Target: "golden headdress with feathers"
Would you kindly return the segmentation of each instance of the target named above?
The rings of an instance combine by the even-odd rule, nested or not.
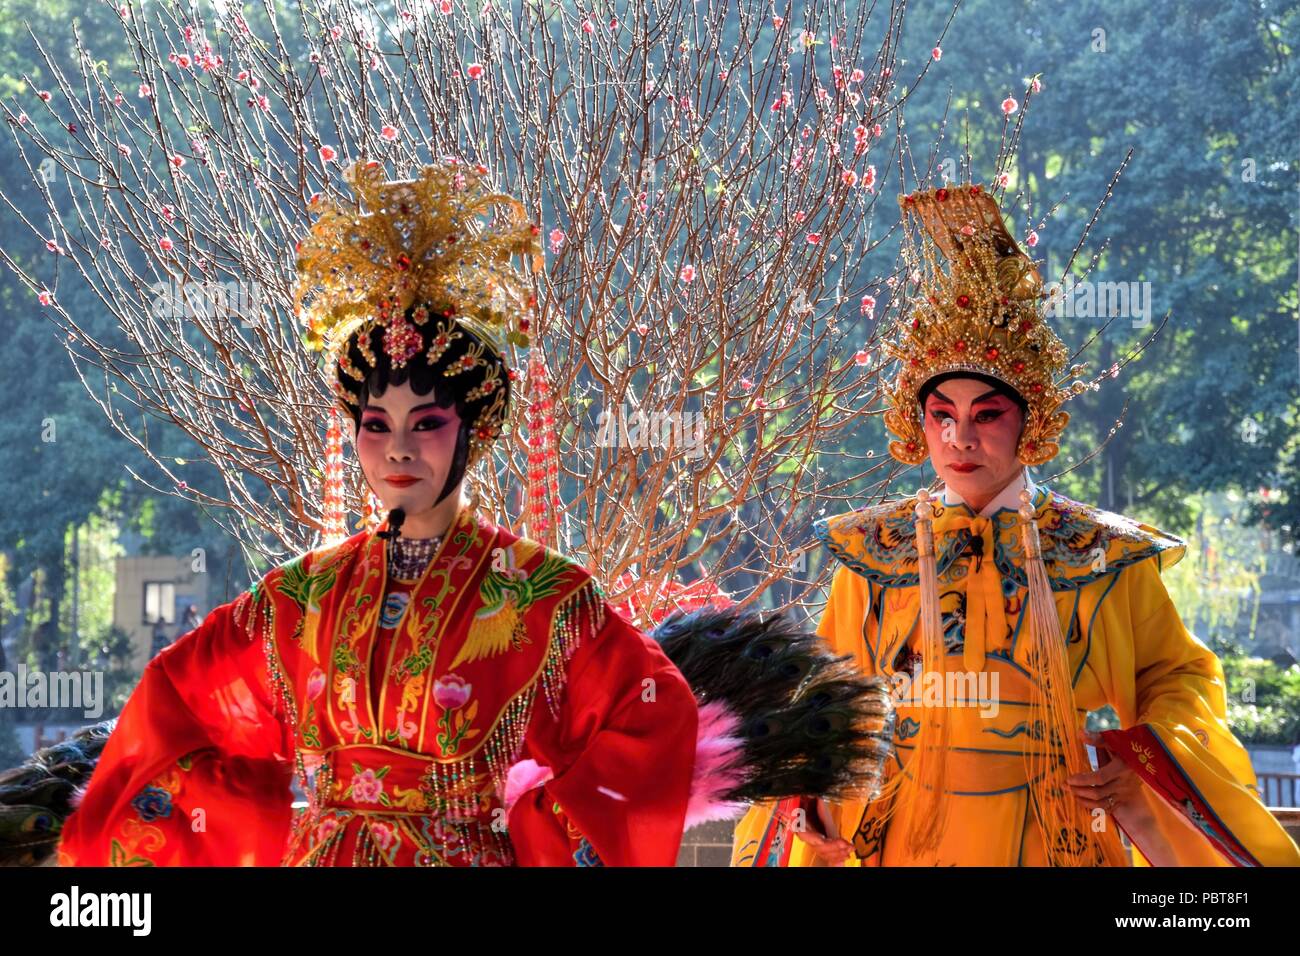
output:
[[[435,319],[443,323],[422,357],[435,365],[462,325],[498,354],[499,364],[485,359],[479,347],[443,372],[450,376],[481,366],[489,368],[488,376],[469,396],[474,399],[496,392],[500,398],[475,421],[472,444],[478,453],[498,435],[507,412],[503,388],[491,367],[505,364],[505,342],[525,348],[536,304],[528,277],[514,267],[512,259],[519,254],[530,258],[534,269],[541,268],[540,228],[530,221],[521,202],[489,189],[484,169],[453,161],[424,166],[415,180],[386,181],[379,162],[352,165],[343,173],[355,196],[350,208],[316,199],[312,207],[321,213],[307,236],[296,245],[298,279],[295,294],[295,312],[308,328],[304,338],[309,349],[326,351],[336,374],[331,385],[340,403],[361,404],[356,389],[368,376],[347,357],[351,340],[374,368],[370,336],[361,334],[383,327],[382,346],[395,369],[419,358],[421,338],[414,327]]]
[[[923,385],[936,376],[964,370],[995,378],[1013,388],[1029,407],[1018,450],[1019,461],[1030,466],[1048,461],[1060,451],[1057,441],[1070,417],[1059,406],[1084,387],[1080,382],[1069,388],[1056,382],[1068,362],[1068,350],[1044,320],[1044,286],[1038,270],[1007,231],[995,199],[977,183],[917,192],[899,197],[904,216],[904,257],[909,278],[920,283],[885,348],[901,367],[890,392],[884,424],[899,439],[890,443],[891,456],[907,464],[919,464],[928,456],[916,400]],[[1076,376],[1082,367],[1074,366],[1069,373]]]

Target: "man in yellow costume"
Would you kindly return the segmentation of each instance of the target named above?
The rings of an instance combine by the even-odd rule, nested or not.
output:
[[[1186,630],[1159,577],[1185,550],[1184,542],[1154,528],[1068,499],[1034,482],[1026,469],[1054,458],[1068,416],[1060,406],[1087,386],[1063,381],[1082,372],[1044,319],[1042,277],[1006,230],[995,199],[978,185],[966,184],[902,196],[912,294],[887,348],[899,364],[885,417],[894,458],[915,466],[930,458],[941,488],[817,522],[814,530],[838,563],[818,634],[869,674],[890,678],[898,704],[891,772],[878,799],[827,804],[811,800],[754,806],[737,827],[732,865],[990,866],[1199,865],[1298,865],[1300,851],[1260,801],[1248,755],[1228,728],[1222,667],[1213,653]],[[1123,728],[1091,736],[1084,731],[1087,712],[1110,704]]]

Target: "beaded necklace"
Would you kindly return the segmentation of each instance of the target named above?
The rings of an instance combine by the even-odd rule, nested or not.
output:
[[[442,535],[430,538],[418,539],[399,537],[388,541],[388,559],[390,571],[395,577],[405,580],[417,580],[434,556],[442,540]]]

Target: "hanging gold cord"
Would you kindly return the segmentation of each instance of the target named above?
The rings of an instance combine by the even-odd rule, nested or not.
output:
[[[906,838],[913,856],[937,849],[946,827],[947,809],[947,773],[950,726],[947,710],[945,649],[939,596],[933,526],[934,508],[927,489],[918,490],[915,515],[920,601],[919,617],[922,647],[922,667],[921,680],[912,675],[911,693],[914,700],[924,700],[922,685],[924,680],[936,680],[944,690],[943,705],[922,708],[921,726],[912,759],[905,773],[899,774],[896,779],[910,777],[914,794],[911,807],[911,824]]]
[[[1091,818],[1066,785],[1065,777],[1090,770],[1080,739],[1075,716],[1075,702],[1065,642],[1042,555],[1041,543],[1030,493],[1021,491],[1019,514],[1028,584],[1027,630],[1029,670],[1037,678],[1031,682],[1029,718],[1031,728],[1043,728],[1042,751],[1026,748],[1026,770],[1044,841],[1047,860],[1051,866],[1129,865],[1110,820],[1100,832],[1094,831]]]

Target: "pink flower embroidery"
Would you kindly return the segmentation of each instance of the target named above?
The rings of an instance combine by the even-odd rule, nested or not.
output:
[[[377,778],[374,769],[367,768],[354,776],[351,785],[351,796],[355,801],[363,803],[379,803],[383,790],[383,785],[381,780]]]
[[[392,826],[388,824],[380,822],[371,824],[370,829],[371,835],[374,841],[381,851],[387,851],[394,840],[394,832]]]
[[[323,842],[335,833],[339,827],[339,822],[337,818],[331,817],[323,820],[317,825],[315,836],[318,843]]]
[[[326,684],[326,676],[321,669],[317,668],[312,671],[306,686],[306,692],[309,700],[313,700],[320,696],[324,689]]]
[[[455,674],[448,674],[434,683],[433,693],[435,702],[441,707],[447,710],[454,710],[463,706],[467,702],[471,695],[472,686]]]

